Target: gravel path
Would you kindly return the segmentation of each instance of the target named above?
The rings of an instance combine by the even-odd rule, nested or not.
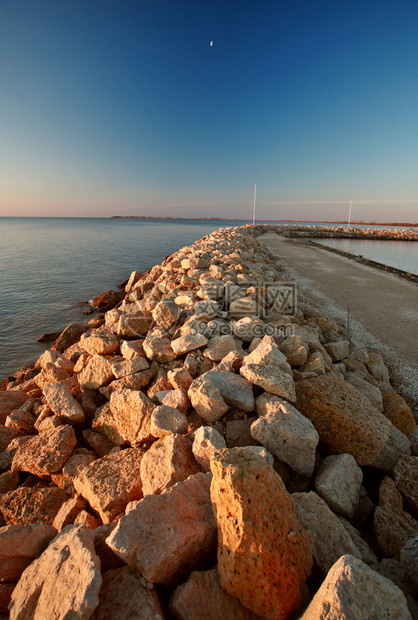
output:
[[[306,240],[283,238],[272,231],[259,237],[278,258],[277,262],[285,269],[288,280],[296,282],[303,297],[319,306],[323,314],[347,326],[348,308],[350,315],[350,331],[351,335],[382,354],[391,372],[397,388],[408,401],[418,416],[418,346],[416,337],[418,322],[418,288],[416,284],[404,280],[394,275],[377,270],[313,245]]]

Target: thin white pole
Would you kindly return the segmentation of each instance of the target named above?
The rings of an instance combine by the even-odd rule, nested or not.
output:
[[[253,216],[253,226],[255,225],[256,207],[256,183],[254,186],[254,199]]]
[[[349,214],[348,221],[348,227],[350,227],[351,219],[352,202],[352,200],[350,200]]]

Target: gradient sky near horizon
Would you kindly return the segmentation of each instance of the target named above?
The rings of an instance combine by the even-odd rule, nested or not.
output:
[[[346,220],[349,203],[353,199],[352,220],[418,222],[418,3],[414,0],[246,0],[118,0],[0,0],[0,216],[92,216],[133,215],[252,218],[254,184],[257,184],[257,219]]]

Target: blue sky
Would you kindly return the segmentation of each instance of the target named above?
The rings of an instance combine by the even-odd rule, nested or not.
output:
[[[156,215],[252,217],[253,187],[257,182],[257,212],[259,219],[346,219],[351,198],[355,221],[418,221],[418,4],[416,0],[322,1],[276,0],[232,1],[178,0],[0,0],[0,215],[67,216]]]

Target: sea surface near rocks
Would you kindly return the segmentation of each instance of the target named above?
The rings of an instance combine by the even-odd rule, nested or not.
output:
[[[12,374],[25,364],[33,363],[45,348],[35,340],[43,334],[62,330],[68,323],[88,320],[84,313],[86,305],[77,305],[81,301],[88,301],[108,289],[117,290],[117,284],[128,278],[133,269],[144,271],[161,262],[163,257],[221,227],[240,225],[247,222],[231,221],[128,219],[96,218],[0,218],[0,378]]]
[[[418,244],[407,241],[370,240],[344,239],[316,239],[316,243],[358,256],[360,255],[363,257],[388,266],[410,273],[418,275]]]

